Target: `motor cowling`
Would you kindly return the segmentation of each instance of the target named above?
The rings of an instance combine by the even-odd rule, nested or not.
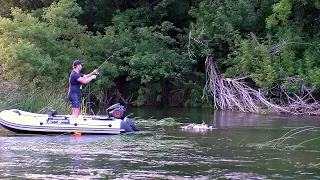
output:
[[[133,131],[139,131],[139,130],[136,126],[134,122],[132,121],[133,120],[127,117],[125,117],[124,120],[130,127]]]
[[[113,117],[119,119],[123,119],[125,116],[126,112],[126,108],[123,106],[119,104],[121,103],[116,103],[118,104],[115,104],[111,106],[106,110],[109,117]]]

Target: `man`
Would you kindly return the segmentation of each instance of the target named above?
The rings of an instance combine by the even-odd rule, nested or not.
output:
[[[69,81],[69,85],[68,98],[72,105],[72,118],[76,118],[78,117],[80,113],[81,97],[82,88],[82,84],[86,84],[93,80],[94,79],[96,79],[96,74],[97,76],[98,72],[99,71],[95,70],[89,74],[86,75],[82,74],[81,73],[82,68],[82,64],[79,60],[75,60],[73,63],[73,69],[71,73],[70,74]]]

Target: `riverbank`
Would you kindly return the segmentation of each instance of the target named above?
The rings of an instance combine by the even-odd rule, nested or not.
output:
[[[1,89],[0,90],[0,111],[7,109],[20,109],[26,111],[37,113],[43,113],[45,114],[49,112],[53,109],[57,110],[58,114],[71,114],[71,106],[67,98],[67,89],[65,88],[60,89],[54,88],[25,88],[21,86],[17,85],[19,83],[9,82],[1,82],[0,85]],[[269,109],[263,108],[259,108],[258,112],[253,114],[280,115],[288,115],[295,116],[308,115],[301,113],[292,114],[284,112],[274,112]],[[86,102],[84,97],[89,97],[85,91],[82,100],[81,110],[82,114],[89,114],[89,104],[94,104],[96,103],[90,102]],[[200,109],[209,109],[213,110],[213,107],[210,107],[209,104],[206,106],[202,106],[202,108],[193,108],[189,107],[186,109],[194,109],[197,111]],[[98,110],[99,114],[101,110],[104,111],[106,107],[99,107],[97,104],[93,107],[90,107],[94,110]],[[151,106],[142,106],[148,108],[164,108],[171,109],[174,107]],[[235,112],[243,113],[242,111],[238,110],[232,110]],[[91,101],[95,99],[95,101],[99,101],[97,98],[92,98]],[[317,116],[314,114],[307,114],[310,116]],[[249,115],[253,112],[248,112]],[[133,105],[132,107],[138,107]],[[181,108],[183,107],[177,106]]]

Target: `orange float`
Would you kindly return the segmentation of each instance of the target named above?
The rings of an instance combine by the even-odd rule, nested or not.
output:
[[[75,131],[74,134],[76,136],[81,136],[82,135],[81,132]]]

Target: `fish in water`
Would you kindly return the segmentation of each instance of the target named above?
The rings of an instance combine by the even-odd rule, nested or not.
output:
[[[181,129],[213,129],[213,127],[211,126],[209,126],[203,122],[202,124],[197,124],[193,123],[185,126],[182,126]]]

